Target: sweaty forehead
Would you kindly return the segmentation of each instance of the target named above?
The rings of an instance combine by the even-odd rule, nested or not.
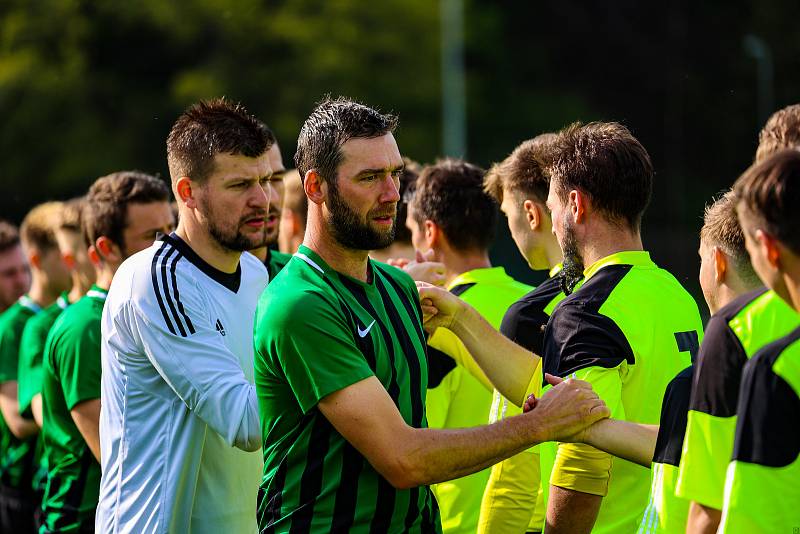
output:
[[[386,170],[403,166],[403,161],[393,135],[390,133],[376,138],[354,138],[347,141],[341,147],[343,157],[339,167],[339,176],[352,176],[365,169],[379,169]]]
[[[258,178],[271,175],[272,171],[269,155],[266,151],[264,154],[254,158],[242,155],[226,154],[215,154],[214,161],[213,171],[210,177],[224,180],[228,179],[243,178]]]

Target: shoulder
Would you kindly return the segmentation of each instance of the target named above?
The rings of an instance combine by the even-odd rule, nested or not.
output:
[[[268,285],[259,298],[256,315],[256,322],[259,329],[265,326],[280,329],[286,328],[293,330],[312,320],[312,322],[322,314],[329,314],[331,309],[336,309],[340,306],[337,295],[321,276],[316,276],[303,267],[302,262],[292,262]]]
[[[240,258],[240,262],[243,274],[254,274],[258,276],[264,276],[267,272],[266,266],[254,255],[248,252],[243,252]]]
[[[391,284],[405,292],[406,296],[417,303],[417,291],[415,281],[404,271],[391,265],[373,260],[369,260],[374,269],[384,276]]]

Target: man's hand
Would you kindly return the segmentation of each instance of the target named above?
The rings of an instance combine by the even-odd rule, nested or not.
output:
[[[439,288],[427,283],[418,281],[416,283],[419,294],[423,315],[423,325],[426,331],[432,333],[439,327],[451,329],[468,305],[461,299],[443,288]]]
[[[403,270],[412,277],[414,281],[425,282],[437,286],[443,286],[445,281],[445,268],[443,263],[432,261],[433,255],[432,250],[424,254],[416,250],[416,260],[410,260],[403,258],[387,260],[387,263]]]
[[[589,383],[581,380],[571,379],[564,380],[545,373],[546,380],[554,387],[548,391],[539,399],[529,397],[525,404],[525,411],[537,416],[539,427],[537,431],[541,434],[541,441],[553,441],[570,442],[581,441],[586,429],[596,422],[610,416],[610,411],[603,401],[596,394]]]

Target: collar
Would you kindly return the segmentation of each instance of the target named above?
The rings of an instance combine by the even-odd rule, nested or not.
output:
[[[605,267],[612,265],[629,265],[643,267],[655,267],[655,264],[651,260],[649,252],[645,251],[621,251],[602,258],[584,269],[584,280],[588,280],[600,270]]]
[[[448,284],[447,289],[449,291],[460,285],[483,283],[499,281],[505,281],[509,278],[503,267],[491,267],[487,268],[482,268],[466,271],[460,274],[456,277]]]
[[[368,276],[369,282],[365,282],[334,270],[326,263],[324,259],[311,249],[304,245],[300,245],[297,252],[293,256],[298,258],[303,261],[324,276],[330,272],[334,272],[337,276],[345,278],[364,287],[369,288],[374,287],[375,277],[374,272],[374,268],[372,264],[373,260],[368,257]]]
[[[33,313],[37,313],[42,310],[41,306],[40,306],[35,302],[26,294],[18,298],[18,303],[23,307],[33,312]]]
[[[68,292],[62,292],[62,294],[58,297],[56,301],[56,305],[62,310],[66,309],[69,305],[68,294]]]
[[[238,292],[240,286],[242,270],[240,261],[237,265],[236,271],[232,273],[226,273],[214,267],[201,258],[192,248],[174,232],[170,234],[161,236],[161,240],[171,245],[177,249],[181,255],[210,278],[222,285],[234,293]]]
[[[100,287],[95,284],[93,284],[89,291],[88,291],[85,296],[97,299],[101,301],[105,301],[109,291]]]

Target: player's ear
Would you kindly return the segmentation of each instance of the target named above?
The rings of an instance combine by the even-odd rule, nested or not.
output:
[[[542,220],[542,212],[540,206],[535,202],[527,198],[523,203],[523,208],[529,225],[531,230],[535,231],[540,228]]]
[[[75,258],[72,252],[63,252],[61,256],[62,261],[69,270],[73,270],[75,267]]]
[[[432,249],[440,243],[441,237],[441,230],[439,226],[434,222],[429,219],[426,219],[423,224],[424,228],[424,235],[425,243],[428,249],[428,250]]]
[[[37,249],[31,249],[28,255],[28,259],[31,266],[40,270],[42,261],[41,255]]]
[[[90,261],[94,266],[99,266],[101,262],[101,258],[95,246],[94,245],[90,245],[87,250],[87,254]]]
[[[588,205],[588,200],[582,192],[577,190],[573,190],[569,193],[567,205],[569,216],[573,217],[573,222],[578,223],[583,223]]]
[[[196,202],[192,185],[192,181],[188,176],[183,176],[178,179],[175,184],[175,190],[177,199],[193,210],[196,206]]]
[[[303,187],[306,195],[309,200],[316,204],[321,204],[326,200],[327,192],[327,186],[321,176],[314,168],[306,172],[303,182]]]
[[[756,238],[764,251],[766,259],[773,268],[778,269],[782,265],[780,260],[781,254],[780,245],[776,238],[770,234],[760,229],[756,231]]]
[[[100,236],[95,242],[94,248],[102,259],[114,265],[120,264],[123,259],[120,247],[107,237],[105,236]]]
[[[725,282],[728,268],[728,259],[726,253],[719,247],[713,247],[714,261],[715,282],[719,285]]]

